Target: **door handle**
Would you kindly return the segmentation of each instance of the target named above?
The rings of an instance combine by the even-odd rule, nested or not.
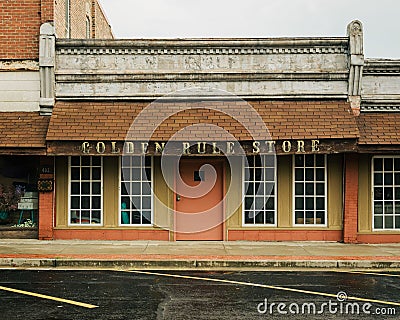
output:
[[[180,201],[181,200],[181,196],[178,194],[176,194],[176,201]]]

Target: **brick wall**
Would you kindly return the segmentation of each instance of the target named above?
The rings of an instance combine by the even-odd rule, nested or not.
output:
[[[345,243],[357,243],[358,221],[358,160],[358,154],[345,154],[345,163],[344,202],[344,216],[343,237]]]
[[[98,2],[99,1],[93,1],[93,16],[92,27],[94,35],[93,37],[97,39],[113,39],[114,37],[111,27],[107,18],[105,15],[103,10],[101,6]]]
[[[54,201],[54,191],[52,192],[39,192],[39,210],[38,229],[39,231],[38,238],[42,240],[48,240],[53,239],[53,223]],[[40,162],[41,166],[45,165],[53,168],[54,164],[54,157],[41,157]],[[40,177],[42,179],[54,179],[54,174],[42,174],[41,172]]]
[[[0,59],[31,59],[38,60],[38,52],[39,32],[42,19],[41,16],[41,0],[2,0],[0,3]],[[45,4],[43,8],[47,17],[49,14],[50,6]]]
[[[70,38],[82,39],[86,38],[86,20],[89,19],[90,37],[93,38],[99,38],[108,39],[113,38],[111,28],[103,11],[97,0],[70,0]],[[55,0],[55,25],[57,37],[62,38],[67,38],[66,25],[66,0]]]

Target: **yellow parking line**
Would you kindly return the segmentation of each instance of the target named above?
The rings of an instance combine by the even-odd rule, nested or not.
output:
[[[2,290],[20,294],[36,297],[60,302],[74,305],[86,308],[96,308],[99,306],[84,303],[66,299],[45,295],[17,289],[0,286],[0,290]]]
[[[272,289],[277,290],[294,292],[327,297],[337,298],[337,294],[333,294],[313,291],[298,289],[291,288],[278,286],[269,285],[254,283],[244,282],[231,280],[221,279],[203,277],[189,276],[170,274],[142,271],[130,270],[126,272],[141,274],[160,276],[166,277],[177,278],[198,280],[214,282],[226,283],[257,287]],[[370,299],[348,296],[345,300],[361,301],[363,302],[376,303],[388,305],[400,306],[400,303],[395,302],[378,300],[374,299]]]
[[[394,277],[400,277],[400,275],[398,274],[389,274],[373,272],[354,271],[353,271],[337,271],[335,272],[344,273],[358,274],[373,275],[381,276]]]

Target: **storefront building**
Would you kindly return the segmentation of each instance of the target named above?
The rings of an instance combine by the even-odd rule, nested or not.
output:
[[[332,38],[167,40],[87,40],[57,39],[49,32],[46,37],[55,46],[46,53],[55,64],[40,66],[50,76],[40,79],[47,101],[42,117],[45,134],[40,145],[38,184],[39,204],[38,239],[56,239],[196,241],[201,240],[224,241],[250,240],[259,241],[342,241],[352,243],[400,242],[400,131],[397,123],[400,107],[400,62],[396,60],[369,60],[364,58],[362,24],[357,20],[349,24],[347,36]]]

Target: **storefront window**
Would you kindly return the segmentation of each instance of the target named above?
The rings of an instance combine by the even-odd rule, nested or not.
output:
[[[373,192],[373,226],[374,230],[387,230],[400,229],[400,157],[386,156],[388,157],[374,157],[372,168],[373,172],[372,176]]]
[[[120,200],[121,204],[120,225],[152,225],[152,219],[152,157],[136,156],[121,156],[121,193]]]
[[[276,186],[276,157],[271,155],[257,155],[255,156],[248,156],[245,161],[244,168],[244,190],[245,194],[244,205],[244,225],[276,225],[276,196],[275,192]]]
[[[102,224],[102,191],[103,187],[102,182],[102,157],[83,157],[75,156],[69,158],[69,190],[70,197],[69,210],[70,216],[69,218],[70,224],[77,225],[98,224]]]
[[[293,205],[295,214],[294,217],[294,225],[326,225],[326,155],[294,155],[294,203]]]

